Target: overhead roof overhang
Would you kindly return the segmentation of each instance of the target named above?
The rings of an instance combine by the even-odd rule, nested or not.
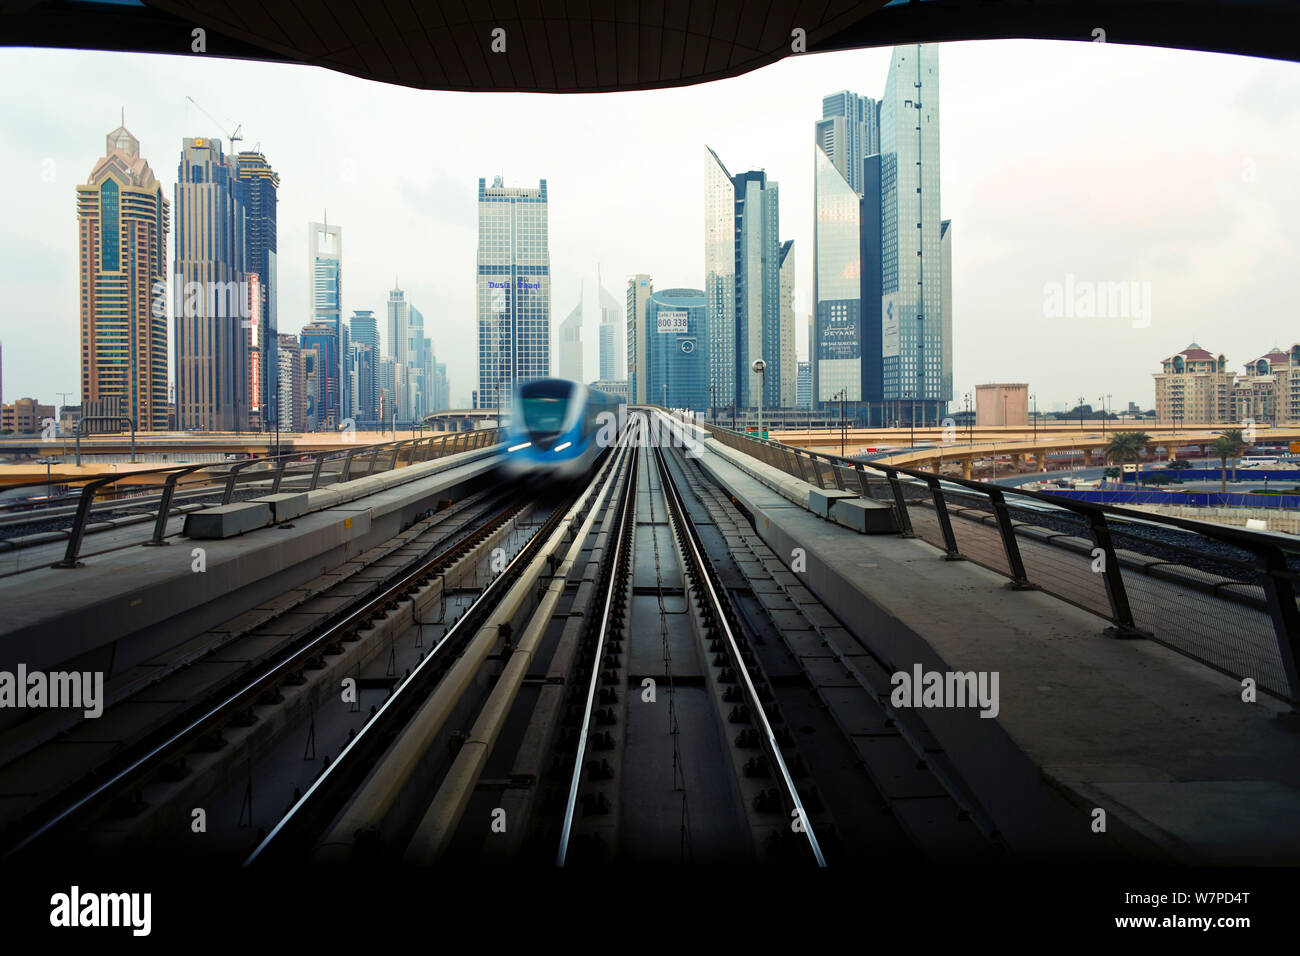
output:
[[[739,75],[791,56],[811,53],[917,42],[1005,38],[1033,38],[1160,46],[1300,60],[1300,17],[1295,0],[868,0],[858,3],[833,0],[547,0],[17,0],[0,0],[0,45],[146,52],[311,64],[367,79],[421,89],[569,93],[651,89],[687,85]]]

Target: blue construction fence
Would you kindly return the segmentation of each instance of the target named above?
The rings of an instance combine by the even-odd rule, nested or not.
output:
[[[1293,486],[1300,486],[1300,470],[1274,470],[1237,468],[1237,481],[1276,481],[1284,484],[1288,482]],[[1176,480],[1222,480],[1223,472],[1220,468],[1204,469],[1184,469],[1146,468],[1140,473],[1148,477],[1153,474],[1167,475]],[[1133,482],[1139,473],[1133,472],[1125,472],[1122,479],[1126,482]],[[1228,480],[1232,479],[1232,468],[1229,464],[1227,471]]]
[[[1258,494],[1235,492],[1163,491],[1149,490],[1090,490],[1044,489],[1045,493],[1091,502],[1117,505],[1134,504],[1151,504],[1202,507],[1248,507],[1280,510],[1300,508],[1300,494],[1289,495]]]

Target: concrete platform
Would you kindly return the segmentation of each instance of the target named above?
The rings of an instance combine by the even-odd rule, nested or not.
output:
[[[185,517],[183,536],[193,539],[221,539],[233,537],[272,524],[272,508],[268,502],[249,501],[225,505],[194,512]]]
[[[259,528],[239,536],[191,541],[173,538],[167,547],[128,546],[99,556],[74,569],[37,568],[0,580],[0,602],[7,612],[0,620],[0,669],[11,669],[21,660],[31,669],[103,670],[109,678],[318,577],[399,532],[443,499],[476,491],[495,469],[495,451],[479,449],[305,494],[310,511],[297,515],[289,526]],[[203,549],[203,573],[196,573],[194,549]],[[254,503],[269,525],[272,505]]]
[[[892,506],[880,502],[862,498],[852,497],[838,500],[832,503],[828,516],[830,520],[862,534],[881,534],[897,532],[897,523]]]
[[[855,493],[849,491],[836,489],[824,489],[817,487],[811,487],[808,492],[808,507],[815,513],[824,518],[828,517],[832,505],[838,501],[858,497]]]
[[[1300,844],[1290,837],[1300,816],[1300,733],[1288,707],[1267,696],[1243,703],[1238,682],[1152,641],[1118,641],[1103,636],[1106,620],[1040,591],[1008,591],[1005,577],[971,562],[945,562],[941,551],[919,539],[862,535],[824,521],[728,460],[736,452],[705,440],[700,462],[753,516],[758,534],[787,563],[795,547],[805,550],[806,570],[797,576],[840,620],[887,671],[996,672],[999,676],[999,713],[986,719],[973,707],[908,708],[906,715],[923,721],[1020,862],[1080,861],[1171,862],[1194,864],[1300,863]],[[1106,832],[1092,831],[1097,808],[1106,811]]]
[[[310,507],[309,495],[305,492],[296,493],[279,493],[252,499],[252,501],[265,503],[270,506],[274,523],[279,524],[297,517],[308,512]]]

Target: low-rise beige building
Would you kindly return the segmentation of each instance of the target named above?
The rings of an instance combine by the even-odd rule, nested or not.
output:
[[[25,435],[41,433],[45,419],[54,419],[56,408],[52,405],[44,405],[31,398],[20,398],[13,403],[0,406],[0,431]]]
[[[976,386],[976,425],[981,427],[1006,425],[1024,427],[1029,425],[1028,408],[1028,385],[1017,383],[995,383]]]

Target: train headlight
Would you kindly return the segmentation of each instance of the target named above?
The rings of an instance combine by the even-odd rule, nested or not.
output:
[[[554,451],[558,453],[563,451],[571,447],[572,443],[571,441],[567,441],[562,443],[554,448]]]
[[[532,442],[524,442],[508,448],[508,452],[511,453],[531,447]]]

